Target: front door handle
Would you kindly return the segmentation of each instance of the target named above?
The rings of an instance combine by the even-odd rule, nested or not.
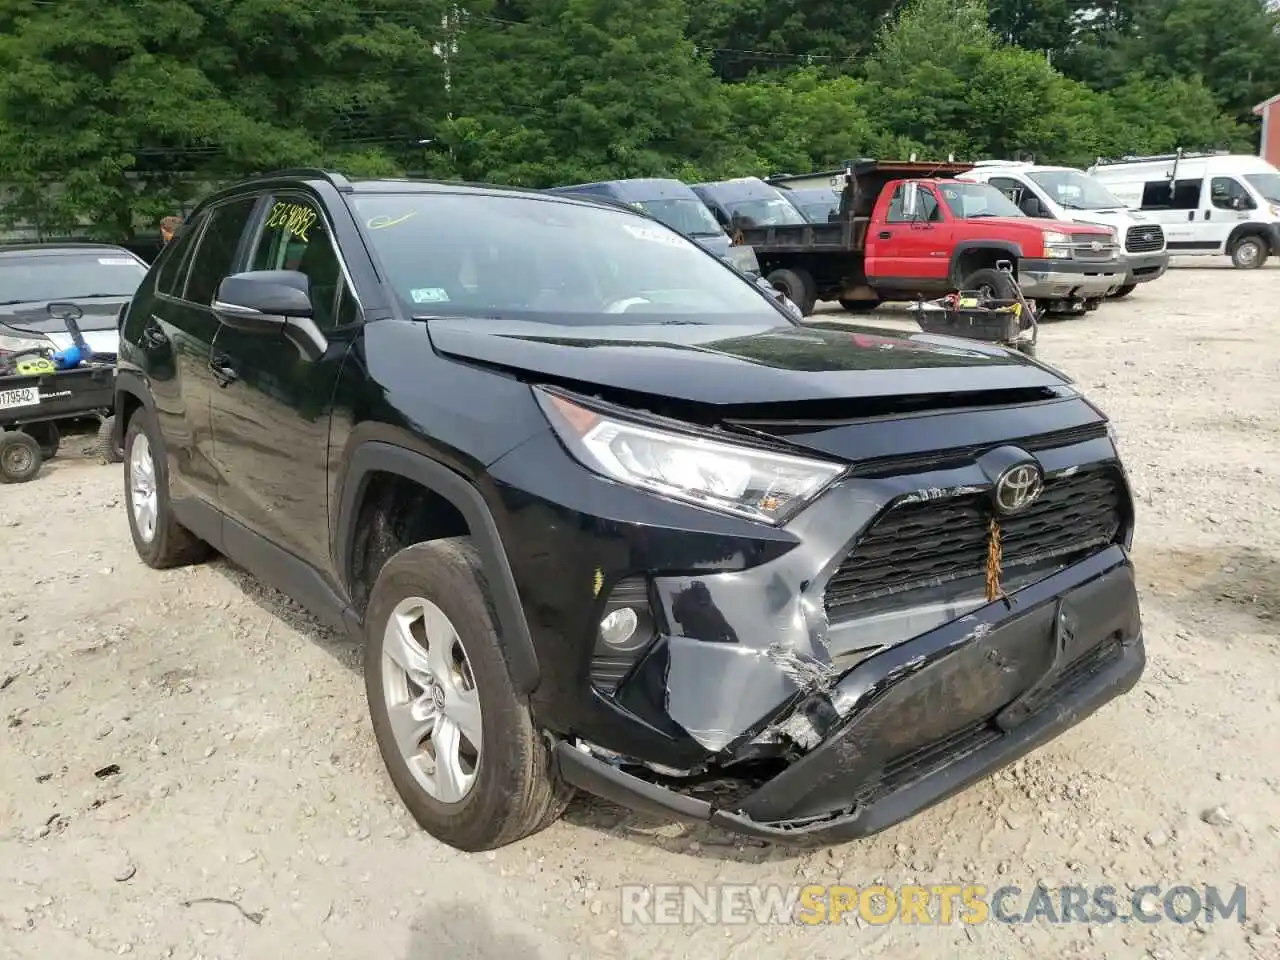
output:
[[[1211,220],[1212,211],[1206,210],[1204,213],[1204,220]]]
[[[209,362],[209,366],[216,380],[222,388],[239,379],[239,374],[235,367],[231,358],[224,354],[213,355]]]
[[[1194,220],[1195,212],[1194,210],[1188,212],[1188,220],[1190,221]]]
[[[881,231],[878,235],[879,239],[886,240],[891,239],[891,231]]]

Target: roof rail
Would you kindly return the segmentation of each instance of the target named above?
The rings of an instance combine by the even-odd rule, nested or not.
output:
[[[1095,165],[1101,166],[1138,163],[1210,158],[1231,155],[1231,151],[1224,149],[1210,151],[1182,152],[1154,155],[1128,155],[1117,158],[1098,158]]]
[[[320,179],[327,181],[337,189],[344,192],[351,192],[352,187],[348,178],[340,173],[319,168],[300,167],[265,172],[259,176],[265,179],[301,178]]]
[[[992,166],[1013,167],[1026,167],[1035,166],[1035,163],[1031,161],[1019,160],[987,159],[973,162],[974,167]]]

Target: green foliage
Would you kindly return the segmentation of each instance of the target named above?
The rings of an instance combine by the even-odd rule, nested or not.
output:
[[[1252,151],[1257,141],[1252,105],[1280,91],[1280,15],[1262,0],[700,0],[170,0],[0,0],[0,158],[4,219],[125,240],[219,181],[285,166],[329,164],[354,174],[452,177],[535,186],[608,178],[670,176],[686,179],[827,169],[858,156],[1004,157],[1027,153],[1043,161],[1087,165],[1098,156],[1210,147]]]

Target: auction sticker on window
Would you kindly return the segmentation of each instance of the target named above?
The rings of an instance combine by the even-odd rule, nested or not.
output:
[[[685,247],[685,241],[678,235],[653,227],[627,224],[623,226],[627,232],[638,238],[677,247]]]
[[[0,391],[0,409],[7,409],[27,406],[38,405],[40,401],[38,387],[26,387],[16,389]]]
[[[446,302],[450,299],[446,291],[441,288],[418,288],[410,291],[413,302],[419,304],[423,303]]]
[[[135,265],[137,261],[129,258],[121,257],[99,257],[98,262],[103,265],[128,266]]]

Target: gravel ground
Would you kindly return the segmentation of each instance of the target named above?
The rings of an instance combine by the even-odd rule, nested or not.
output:
[[[871,840],[829,848],[779,848],[640,817],[603,803],[578,799],[560,824],[520,844],[486,855],[459,855],[418,831],[391,796],[366,720],[357,649],[224,561],[164,574],[145,569],[133,556],[122,502],[120,469],[91,459],[91,438],[74,438],[36,481],[0,491],[0,957],[70,959],[94,957],[265,958],[291,953],[348,960],[420,960],[451,955],[539,960],[566,957],[937,957],[950,948],[972,957],[1280,957],[1280,754],[1273,738],[1280,719],[1280,565],[1280,331],[1273,327],[1280,266],[1256,272],[1185,267],[1094,314],[1042,326],[1041,356],[1072,374],[1115,419],[1141,505],[1135,555],[1143,598],[1150,664],[1138,689],[1010,770]],[[676,882],[770,884],[1034,884],[1247,885],[1247,920],[1190,924],[744,925],[639,926],[622,923],[620,885]]]

